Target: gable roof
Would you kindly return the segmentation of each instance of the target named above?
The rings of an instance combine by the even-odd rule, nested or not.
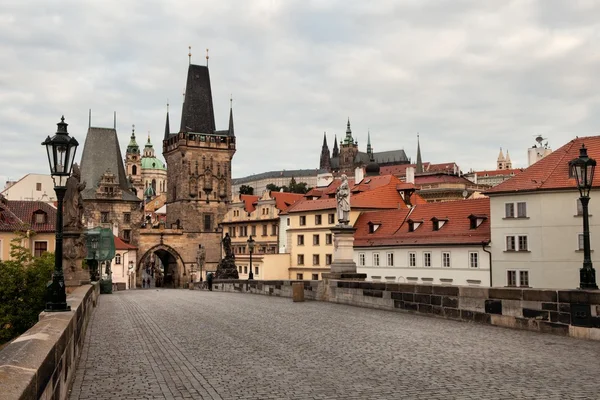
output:
[[[114,239],[115,250],[131,250],[136,249],[138,248],[134,246],[125,242],[120,238],[116,236],[113,235]]]
[[[276,200],[276,207],[279,211],[283,211],[296,202],[304,198],[304,195],[300,194],[293,193],[281,192],[272,191],[268,194]]]
[[[352,209],[395,209],[406,206],[401,196],[398,192],[396,188],[401,182],[399,179],[391,175],[378,175],[380,176],[367,177],[357,184],[351,179],[348,180],[351,194],[350,203]],[[313,200],[306,198],[295,203],[286,210],[286,213],[336,209],[337,202],[334,195],[342,180],[336,178],[328,187],[323,188],[321,198]]]
[[[574,159],[579,157],[579,151],[583,143],[588,150],[588,157],[600,160],[600,136],[591,136],[574,139],[535,163],[517,175],[484,192],[484,194],[495,195],[493,194],[553,190],[577,190],[576,178],[569,178],[569,162]],[[600,187],[600,179],[596,179],[593,183],[594,188]]]
[[[0,231],[7,232],[12,232],[29,229],[39,233],[49,233],[55,231],[56,217],[56,209],[47,203],[40,201],[16,201],[7,201],[0,205]],[[45,213],[47,217],[44,223],[39,224],[35,222],[34,213],[41,212]]]
[[[119,200],[134,201],[140,201],[130,190],[123,162],[116,130],[112,128],[106,128],[90,127],[88,130],[82,154],[81,163],[81,182],[86,181],[86,187],[82,192],[82,196],[84,200],[96,199],[96,192],[102,176],[108,170],[117,177],[116,179],[122,192],[122,198]]]
[[[484,220],[477,229],[471,229],[470,215],[490,216],[490,201],[488,197],[483,199],[463,200],[434,203],[418,204],[411,209],[401,209],[370,212],[361,214],[354,226],[356,228],[354,245],[366,247],[375,246],[387,246],[452,245],[479,244],[490,241],[490,225],[489,218]],[[423,222],[415,231],[409,232],[408,219]],[[433,230],[432,218],[448,221],[438,230]],[[381,225],[375,232],[369,234],[369,224],[372,220]]]
[[[256,204],[260,196],[242,194],[240,196],[240,200],[244,202],[244,207],[245,211],[249,213],[253,212],[256,208]]]

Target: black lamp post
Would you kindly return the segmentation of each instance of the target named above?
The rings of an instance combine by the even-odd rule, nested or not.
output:
[[[54,187],[57,197],[56,241],[55,252],[55,267],[52,280],[47,287],[49,300],[46,305],[46,311],[50,312],[61,311],[70,311],[70,307],[66,302],[66,295],[64,277],[62,265],[63,251],[63,202],[66,190],[66,182],[70,175],[78,143],[76,139],[69,136],[67,129],[68,124],[64,122],[64,116],[61,116],[61,122],[57,123],[58,128],[55,136],[47,138],[42,144],[46,147],[51,174],[54,181]]]
[[[590,200],[589,195],[592,186],[596,164],[596,160],[588,157],[586,146],[582,144],[580,151],[580,156],[569,163],[570,168],[577,181],[577,186],[580,193],[580,199],[583,211],[583,223],[584,255],[583,268],[580,269],[580,289],[598,289],[596,282],[595,270],[592,265],[590,252],[589,221],[588,205]]]
[[[252,264],[252,257],[254,249],[255,241],[252,236],[251,234],[248,240],[247,240],[250,257],[250,264],[249,268],[250,268],[249,272],[248,279],[251,280],[253,279]]]

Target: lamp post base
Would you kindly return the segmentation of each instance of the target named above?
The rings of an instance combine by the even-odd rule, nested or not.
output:
[[[598,287],[596,283],[596,276],[594,268],[588,268],[584,267],[580,269],[580,289],[598,290]]]
[[[46,301],[46,306],[45,311],[50,312],[71,311],[71,309],[68,305],[66,301],[66,295],[64,278],[62,275],[55,272],[53,275],[53,279],[48,283],[46,287],[47,293],[47,299],[51,301]]]

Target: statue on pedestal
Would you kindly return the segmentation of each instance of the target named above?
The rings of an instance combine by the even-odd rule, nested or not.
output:
[[[336,199],[337,203],[336,208],[339,225],[348,225],[350,221],[350,190],[347,177],[344,173],[341,177],[342,182],[336,191]]]
[[[78,164],[77,163],[73,164],[73,171],[71,176],[67,179],[63,213],[64,219],[63,227],[69,230],[79,230],[83,229],[83,223],[82,223],[84,211],[83,201],[81,193],[86,188],[86,182],[80,182],[81,174]]]
[[[235,262],[235,257],[232,250],[231,245],[231,238],[227,232],[222,240],[223,249],[225,253],[225,257],[221,260],[217,267],[216,275],[216,279],[239,279],[238,271]]]

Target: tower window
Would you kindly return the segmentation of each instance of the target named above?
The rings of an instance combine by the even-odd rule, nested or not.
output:
[[[137,166],[133,165],[132,168],[132,175],[136,175],[137,173]]]

